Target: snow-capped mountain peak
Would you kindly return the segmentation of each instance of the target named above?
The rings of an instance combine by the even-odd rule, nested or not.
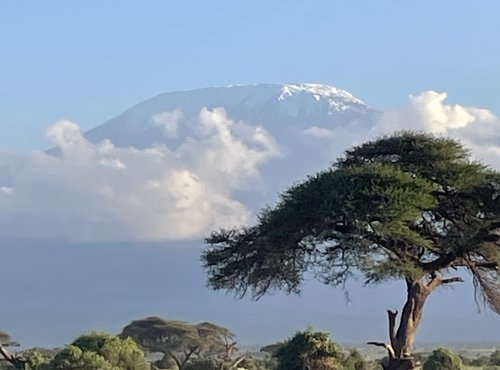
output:
[[[361,105],[366,106],[365,103],[348,92],[329,85],[309,83],[304,83],[300,84],[285,84],[282,86],[281,93],[277,99],[281,101],[292,98],[294,95],[307,94],[313,97],[317,101],[326,99],[329,103],[330,108],[334,110],[341,111],[352,107],[352,105]]]
[[[229,117],[236,122],[241,121],[254,125],[260,125],[277,137],[296,134],[313,126],[333,130],[362,122],[369,123],[376,111],[348,92],[329,85],[306,83],[291,84],[264,84],[206,88],[188,91],[166,92],[142,102],[105,123],[85,133],[86,137],[93,143],[108,139],[118,146],[144,148],[156,143],[164,143],[171,148],[179,146],[190,133],[189,122],[195,121],[203,108],[212,109],[223,108]],[[158,118],[169,119],[162,125],[157,124]],[[171,129],[169,134],[165,136],[165,130],[167,126]]]

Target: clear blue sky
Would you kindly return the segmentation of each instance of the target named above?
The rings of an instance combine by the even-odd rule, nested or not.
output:
[[[159,1],[63,0],[27,1],[17,0],[0,2],[0,148],[26,150],[46,147],[43,134],[47,125],[61,118],[73,119],[86,129],[102,123],[135,103],[164,91],[219,85],[272,82],[316,82],[332,84],[347,90],[374,106],[382,108],[403,103],[409,94],[428,89],[449,92],[451,101],[488,108],[500,114],[500,1],[433,0],[407,1],[396,0],[360,1],[274,1],[264,0],[242,1]]]

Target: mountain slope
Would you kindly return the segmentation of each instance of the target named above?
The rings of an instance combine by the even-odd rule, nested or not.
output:
[[[86,137],[95,143],[108,138],[117,146],[132,146],[140,148],[147,147],[155,143],[163,143],[175,146],[184,132],[178,132],[177,135],[166,136],[160,124],[154,122],[162,113],[178,111],[181,116],[176,117],[181,121],[190,121],[199,114],[200,110],[205,107],[210,109],[223,107],[232,120],[242,120],[248,123],[262,125],[273,134],[285,134],[284,129],[293,130],[306,129],[311,126],[331,128],[353,124],[369,124],[376,111],[347,92],[328,85],[312,84],[263,84],[256,85],[210,88],[188,91],[168,92],[142,102],[107,122],[87,132]]]

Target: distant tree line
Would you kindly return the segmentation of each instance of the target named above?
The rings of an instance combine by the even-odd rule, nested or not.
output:
[[[238,350],[235,334],[228,329],[212,323],[206,322],[196,324],[175,320],[169,320],[157,317],[150,317],[133,321],[116,336],[100,332],[93,332],[80,336],[64,348],[54,349],[33,348],[14,354],[7,352],[19,362],[13,362],[4,356],[4,361],[0,361],[0,370],[22,369],[27,370],[232,370],[381,370],[383,364],[389,360],[387,357],[376,361],[367,361],[357,349],[346,350],[331,340],[328,333],[309,328],[295,333],[291,338],[261,348],[260,354],[243,353]],[[500,370],[500,350],[498,349],[488,356],[482,356],[472,359],[454,353],[447,349],[439,348],[428,354],[416,354],[416,359],[422,364],[422,370],[453,370],[470,369]],[[13,342],[8,334],[0,332],[0,343],[3,348],[18,344]]]

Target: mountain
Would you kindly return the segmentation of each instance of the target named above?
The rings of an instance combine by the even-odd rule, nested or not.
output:
[[[95,143],[109,139],[115,146],[122,147],[147,148],[156,145],[164,145],[175,153],[198,134],[200,112],[206,109],[211,110],[222,108],[229,119],[249,125],[261,127],[275,139],[280,153],[271,161],[267,161],[258,168],[261,179],[258,189],[261,193],[249,192],[238,193],[237,199],[254,212],[266,203],[274,202],[277,193],[290,184],[330,165],[342,151],[356,140],[360,132],[369,132],[380,112],[365,103],[348,92],[329,85],[305,83],[301,84],[267,84],[206,88],[195,90],[163,93],[138,104],[108,121],[86,132],[85,137]]]
[[[202,108],[214,109],[219,107],[224,108],[230,118],[254,124],[262,125],[273,134],[282,135],[290,131],[305,130],[310,127],[319,127],[327,129],[364,125],[369,125],[376,111],[348,92],[332,86],[317,84],[261,84],[255,85],[208,88],[188,91],[167,92],[140,103],[105,123],[87,132],[85,137],[94,142],[108,139],[118,146],[129,146],[144,148],[156,143],[162,143],[175,146],[179,141],[178,137],[169,137],[163,132],[161,124],[155,123],[155,118],[166,112],[180,112],[182,121],[189,121],[198,115]]]

